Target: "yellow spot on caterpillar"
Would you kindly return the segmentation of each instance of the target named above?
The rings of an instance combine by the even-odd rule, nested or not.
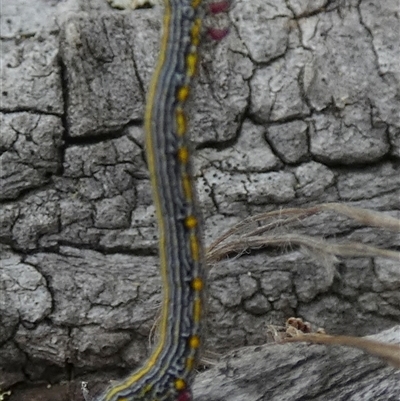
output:
[[[191,371],[192,370],[194,369],[195,365],[195,359],[192,357],[188,357],[190,358],[187,358],[186,362],[186,366],[187,370]]]
[[[196,53],[191,53],[187,56],[186,60],[187,66],[187,73],[189,77],[193,77],[196,72],[197,66],[198,57]]]
[[[180,102],[184,102],[188,99],[190,91],[190,89],[188,85],[184,85],[178,89],[177,96],[177,100]]]
[[[192,257],[194,261],[198,261],[199,259],[199,246],[197,238],[195,234],[192,234],[190,237],[190,245]]]
[[[191,285],[193,290],[198,291],[199,291],[203,290],[204,286],[204,283],[202,279],[198,277],[197,277],[195,278],[194,278]]]
[[[201,319],[202,306],[201,305],[201,300],[200,298],[196,298],[194,301],[193,310],[193,318],[195,323],[199,323]]]
[[[192,185],[190,177],[188,174],[184,174],[182,179],[182,183],[185,199],[190,202],[192,201]]]
[[[197,226],[198,222],[198,220],[192,215],[191,215],[185,218],[185,220],[184,225],[185,223],[186,228],[191,229]]]
[[[189,158],[189,152],[187,148],[186,147],[182,147],[178,149],[177,155],[178,159],[181,163],[185,164],[188,162]]]
[[[199,18],[195,20],[193,25],[191,29],[191,44],[197,47],[198,46],[200,42],[201,24],[201,18],[200,20]]]
[[[193,8],[197,8],[201,3],[202,0],[192,0],[192,3],[191,4]]]
[[[176,111],[176,117],[177,133],[179,136],[183,136],[186,133],[187,129],[187,123],[186,116],[182,108],[177,108]]]
[[[200,337],[196,335],[194,335],[190,337],[189,341],[189,345],[192,349],[196,349],[200,347]]]
[[[175,380],[175,386],[176,390],[180,391],[185,389],[186,387],[186,383],[182,378],[181,380],[180,378]]]

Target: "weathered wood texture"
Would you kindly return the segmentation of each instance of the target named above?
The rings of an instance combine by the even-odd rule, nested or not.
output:
[[[13,398],[20,400],[29,381],[29,400],[77,400],[74,390],[55,391],[46,398],[41,386],[36,397],[33,384],[45,381],[55,383],[88,376],[92,379],[118,377],[139,364],[148,352],[148,337],[161,300],[157,263],[157,230],[143,150],[142,124],[145,95],[158,49],[161,9],[126,12],[114,10],[103,0],[15,0],[2,2],[1,25],[0,125],[1,170],[0,361],[0,388],[16,385]],[[220,43],[206,42],[191,107],[192,139],[199,146],[195,161],[208,243],[237,221],[258,212],[335,201],[400,215],[400,125],[399,18],[397,1],[289,1],[236,0],[230,12],[231,34]],[[281,324],[291,315],[300,316],[331,332],[360,335],[374,334],[400,323],[400,262],[370,257],[342,259],[335,265],[322,265],[297,249],[287,249],[282,253],[262,251],[210,267],[209,349],[221,352],[264,343],[267,324]],[[232,366],[243,366],[243,388],[272,400],[297,399],[321,399],[325,391],[329,400],[362,399],[367,389],[363,378],[387,374],[388,398],[399,395],[390,383],[399,377],[367,358],[351,377],[352,352],[297,345],[260,347],[260,361],[252,349],[237,351],[240,358],[230,357]],[[348,239],[399,250],[399,234],[359,226],[348,219],[327,212],[299,225],[298,230],[309,235]],[[196,389],[199,399],[210,393],[200,384],[224,379],[223,367],[200,375]],[[260,379],[278,386],[259,394],[247,365],[260,363]],[[282,375],[292,390],[309,382],[316,393],[294,393],[281,386]],[[308,368],[292,371],[293,355]],[[306,362],[324,354],[328,357],[320,365]],[[265,370],[262,364],[263,354],[272,361]],[[330,357],[338,375],[326,368]],[[227,387],[230,400],[238,392]],[[224,399],[220,391],[208,399]]]
[[[294,347],[290,344],[285,345],[267,345],[255,347],[247,347],[231,353],[225,357],[218,365],[206,372],[199,375],[194,388],[194,393],[196,401],[276,401],[309,400],[321,401],[328,400],[398,400],[400,396],[400,371],[387,367],[383,363],[356,350],[342,347],[328,348],[321,346],[302,345]],[[374,338],[387,343],[400,343],[400,326],[395,327],[379,334]]]

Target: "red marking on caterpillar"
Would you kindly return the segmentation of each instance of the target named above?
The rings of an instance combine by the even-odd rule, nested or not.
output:
[[[186,390],[182,392],[178,395],[177,401],[193,401],[191,394],[189,391]]]
[[[209,4],[209,10],[212,14],[216,14],[229,11],[228,10],[230,5],[229,2],[230,1],[224,0],[222,1],[216,2]]]
[[[218,41],[223,39],[229,33],[229,29],[227,28],[217,29],[219,28],[209,28],[208,31],[209,36],[214,40]]]

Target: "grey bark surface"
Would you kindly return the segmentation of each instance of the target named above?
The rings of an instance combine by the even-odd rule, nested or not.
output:
[[[328,348],[321,346],[310,346],[305,344],[294,348],[290,344],[278,345],[269,345],[247,347],[231,352],[209,371],[199,374],[194,386],[194,399],[201,401],[249,401],[332,400],[398,400],[400,396],[399,371],[387,366],[378,360],[367,356],[358,350],[345,348]],[[386,343],[400,343],[400,325],[372,337]]]
[[[149,351],[148,338],[161,301],[157,251],[158,234],[143,148],[143,114],[146,92],[158,51],[162,13],[159,8],[129,12],[112,9],[105,1],[3,0],[1,7],[0,143],[1,177],[0,233],[0,389],[14,387],[10,400],[80,400],[76,384],[82,378],[106,381],[120,376],[139,366]],[[229,14],[231,34],[218,44],[205,40],[199,74],[190,105],[191,138],[198,147],[194,160],[199,195],[203,211],[207,244],[244,217],[284,207],[307,206],[323,202],[343,202],[400,217],[400,41],[398,1],[256,1],[236,0]],[[341,259],[335,264],[323,265],[298,249],[287,249],[281,253],[261,251],[210,265],[207,349],[220,353],[265,343],[268,324],[282,324],[290,315],[300,316],[332,333],[370,335],[400,324],[400,261],[371,257]],[[289,344],[247,348],[235,352],[214,369],[199,375],[195,388],[198,399],[220,400],[254,392],[254,399],[316,399],[348,400],[358,400],[370,392],[388,387],[387,399],[398,399],[397,374],[372,359],[346,350]],[[344,238],[395,250],[400,248],[400,235],[360,226],[345,218],[326,212],[298,225],[299,233],[328,238]],[[56,383],[69,383],[45,394],[41,382]],[[259,380],[271,383],[264,394],[255,384]],[[239,377],[243,369],[243,378],[225,386],[226,376]],[[303,381],[312,385],[316,392],[304,393]],[[260,376],[253,376],[249,366],[255,365]],[[378,380],[370,388],[364,377]],[[291,370],[298,363],[305,369]]]

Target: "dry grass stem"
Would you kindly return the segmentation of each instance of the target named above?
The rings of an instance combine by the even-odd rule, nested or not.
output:
[[[320,238],[313,237],[294,232],[296,227],[290,227],[291,224],[301,222],[308,218],[323,212],[331,212],[348,217],[352,221],[365,226],[377,227],[391,231],[400,232],[400,220],[386,214],[336,203],[318,205],[308,208],[293,208],[259,214],[243,220],[227,231],[214,241],[207,250],[207,262],[212,263],[218,261],[234,253],[241,254],[251,249],[256,249],[269,246],[286,248],[296,246],[315,254],[316,259],[324,259],[324,255],[332,255],[346,257],[380,257],[400,260],[400,252],[375,247],[358,242],[337,243]]]
[[[285,339],[284,342],[307,342],[316,344],[335,345],[348,346],[357,348],[367,352],[368,353],[383,359],[387,363],[399,369],[400,369],[400,346],[393,344],[387,344],[365,338],[354,337],[350,336],[335,336],[320,334],[305,334],[299,333],[297,336]]]
[[[299,246],[306,248],[315,253],[335,255],[346,257],[373,257],[378,256],[391,259],[400,260],[400,252],[383,249],[356,242],[350,242],[342,244],[337,244],[329,242],[325,240],[298,234],[284,234],[271,237],[254,236],[256,237],[244,237],[240,239],[231,241],[220,246],[207,254],[207,260],[209,263],[218,261],[233,253],[237,253],[242,254],[250,249],[255,249],[270,246],[280,247]]]
[[[340,214],[342,214],[366,226],[373,226],[377,227],[384,228],[391,231],[400,232],[400,220],[389,215],[381,212],[377,212],[365,209],[349,206],[344,204],[334,203],[330,203],[326,204],[322,204],[318,207],[322,210],[331,211],[335,211]]]

